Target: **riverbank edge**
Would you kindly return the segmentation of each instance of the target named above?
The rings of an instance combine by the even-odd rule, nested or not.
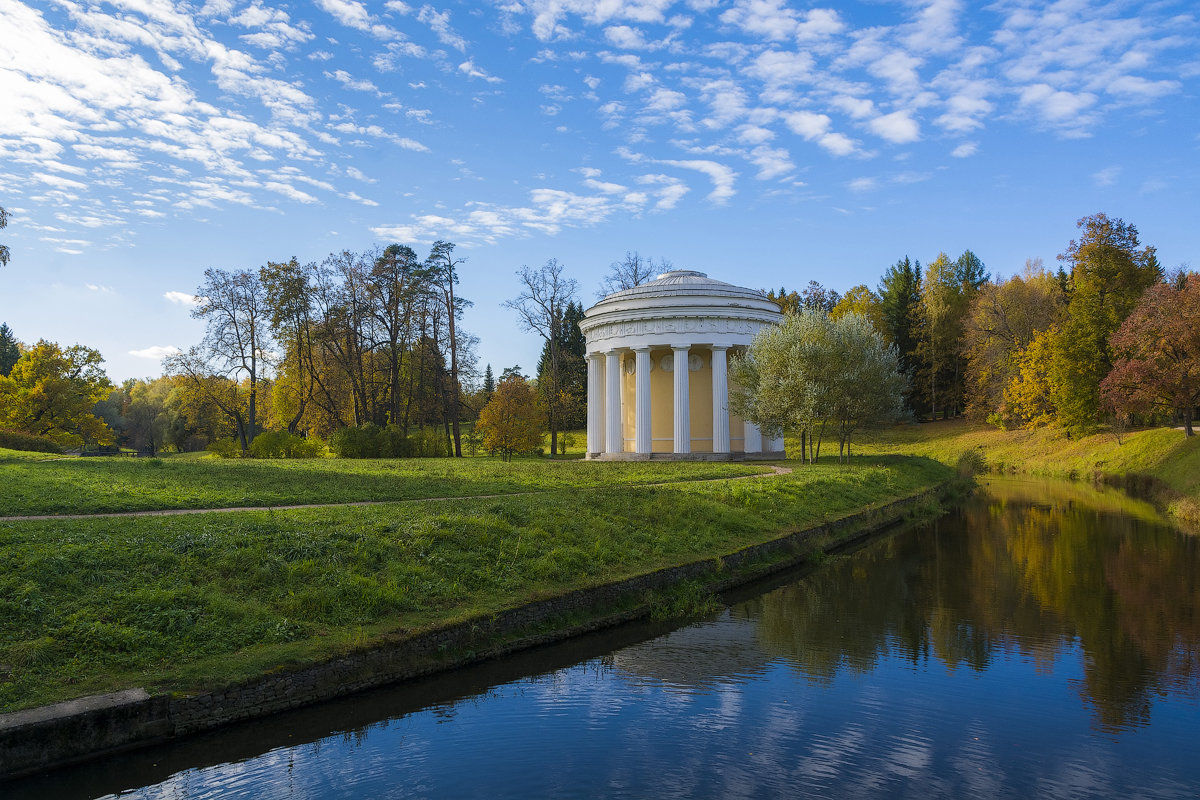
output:
[[[58,767],[176,739],[187,735],[465,666],[647,617],[670,600],[671,593],[687,583],[706,596],[747,584],[870,537],[906,520],[934,514],[944,499],[964,491],[961,478],[812,527],[785,532],[777,537],[722,556],[659,569],[619,581],[571,591],[502,611],[408,635],[396,635],[337,657],[313,664],[283,667],[269,673],[199,694],[150,694],[143,689],[131,689],[0,715],[0,780],[23,777]]]

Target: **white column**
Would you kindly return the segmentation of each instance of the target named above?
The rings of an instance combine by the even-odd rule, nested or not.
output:
[[[648,454],[652,453],[650,376],[650,350],[647,346],[635,348],[635,452],[639,454]]]
[[[586,456],[590,457],[593,453],[599,453],[603,451],[604,390],[602,374],[603,366],[601,361],[602,357],[599,353],[589,353],[587,357],[588,380],[587,387],[587,435]]]
[[[605,354],[604,378],[606,390],[604,432],[605,444],[604,453],[619,453],[623,451],[621,375],[620,353],[613,349]]]
[[[674,387],[674,453],[691,453],[690,444],[691,435],[690,428],[689,345],[672,345],[674,357],[673,365]]]
[[[744,453],[762,453],[762,437],[760,429],[752,422],[746,421],[744,424]]]
[[[712,350],[712,388],[713,420],[713,453],[730,453],[730,428],[728,402],[727,347],[722,345],[713,345]]]

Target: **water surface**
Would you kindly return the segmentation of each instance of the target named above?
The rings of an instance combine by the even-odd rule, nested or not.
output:
[[[1197,540],[1158,523],[1149,509],[1113,492],[1099,493],[1075,484],[993,479],[978,499],[935,523],[886,536],[811,571],[787,575],[740,593],[720,616],[674,630],[654,625],[633,626],[444,676],[239,726],[172,745],[132,753],[5,787],[11,797],[267,798],[554,797],[1200,797],[1200,550]]]

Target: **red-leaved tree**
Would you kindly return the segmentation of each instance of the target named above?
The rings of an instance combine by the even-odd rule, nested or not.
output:
[[[1102,401],[1118,414],[1141,413],[1157,410],[1182,413],[1186,436],[1193,436],[1194,409],[1200,404],[1200,274],[1188,273],[1172,283],[1155,284],[1147,290],[1134,310],[1110,340],[1116,360],[1113,368],[1101,384]]]

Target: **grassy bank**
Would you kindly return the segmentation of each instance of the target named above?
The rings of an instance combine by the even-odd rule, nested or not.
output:
[[[872,458],[844,468],[832,464],[799,468],[791,475],[756,480],[679,483],[654,487],[605,487],[597,474],[553,472],[556,488],[532,495],[362,507],[120,519],[0,522],[0,712],[133,686],[188,691],[265,673],[274,667],[325,658],[385,637],[511,607],[576,588],[597,585],[672,565],[712,557],[928,488],[947,479],[953,471],[929,458]],[[673,480],[722,465],[620,464],[634,476]],[[321,473],[322,481],[349,480],[376,466],[334,462],[347,473]],[[425,496],[439,483],[409,478],[409,492]],[[424,463],[399,462],[397,470],[424,468]]]
[[[1200,525],[1200,437],[1186,438],[1181,430],[1161,428],[1126,433],[1119,442],[1109,433],[1069,440],[1062,432],[1048,429],[1006,431],[962,421],[955,421],[903,426],[872,434],[855,450],[862,454],[897,453],[932,458],[946,464],[955,464],[964,453],[972,452],[981,456],[992,472],[1016,472],[1053,477],[1100,480],[1126,486],[1156,503],[1175,519],[1192,526]]]
[[[0,515],[66,514],[152,510],[407,500],[430,497],[461,497],[561,489],[609,487],[663,481],[700,480],[750,475],[767,471],[763,466],[750,464],[687,462],[652,464],[645,462],[620,463],[571,460],[525,459],[508,463],[495,459],[370,459],[226,460],[195,454],[153,459],[53,457],[0,449]]]

